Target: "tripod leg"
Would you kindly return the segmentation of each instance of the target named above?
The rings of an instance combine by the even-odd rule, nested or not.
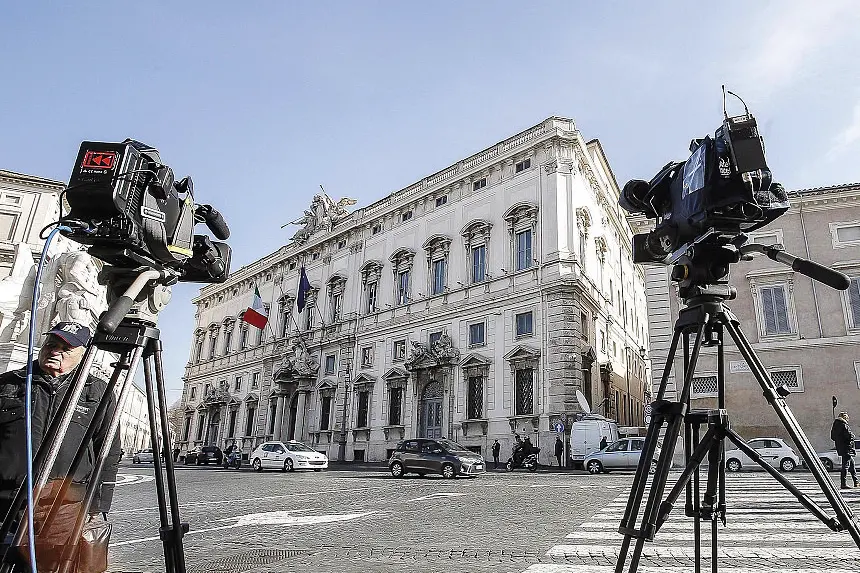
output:
[[[170,507],[171,528],[169,533],[174,563],[168,566],[168,570],[177,573],[185,573],[186,568],[183,544],[183,536],[187,530],[185,525],[181,523],[173,459],[171,454],[172,444],[170,443],[169,424],[167,416],[168,406],[165,393],[162,360],[162,351],[160,339],[154,339],[152,343],[154,350],[155,382],[159,405],[158,412],[160,416],[162,439],[167,453],[165,457],[167,490]]]
[[[860,528],[854,518],[853,513],[827,475],[811,444],[793,414],[788,407],[783,396],[777,391],[768,372],[758,358],[749,342],[737,325],[737,320],[725,311],[720,314],[719,319],[734,341],[759,383],[767,400],[773,408],[791,438],[800,451],[801,456],[833,509],[843,529],[848,530],[856,545],[860,548]]]

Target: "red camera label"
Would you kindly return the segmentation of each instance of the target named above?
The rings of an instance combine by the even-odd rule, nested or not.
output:
[[[88,151],[85,154],[80,168],[91,169],[113,169],[117,158],[117,153],[108,151]]]

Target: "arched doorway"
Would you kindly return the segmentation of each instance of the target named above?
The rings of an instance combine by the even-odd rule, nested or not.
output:
[[[207,434],[207,443],[210,445],[217,445],[219,442],[219,432],[221,421],[221,415],[220,411],[216,411],[210,418]]]
[[[289,417],[288,440],[292,440],[296,439],[296,427],[298,408],[298,392],[294,392],[291,398],[290,402]]]
[[[438,438],[442,437],[442,416],[443,390],[441,382],[432,380],[426,384],[422,393],[420,409],[420,418],[421,422],[420,427],[422,436],[428,438]]]

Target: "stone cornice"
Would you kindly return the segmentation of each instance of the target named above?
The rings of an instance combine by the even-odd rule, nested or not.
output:
[[[32,175],[18,173],[6,170],[0,170],[0,183],[7,182],[28,187],[32,187],[44,189],[54,192],[60,191],[66,186],[65,182],[57,181],[44,178]]]

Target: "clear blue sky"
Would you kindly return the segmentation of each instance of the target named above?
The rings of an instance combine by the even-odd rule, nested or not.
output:
[[[791,189],[860,181],[860,73],[856,64],[860,49],[860,4],[851,1],[801,2],[720,2],[701,7],[688,2],[277,2],[226,2],[214,1],[112,3],[6,2],[0,26],[0,168],[67,181],[81,140],[120,141],[129,136],[156,146],[178,175],[193,175],[197,199],[223,211],[231,227],[235,269],[279,248],[293,232],[279,226],[299,216],[321,183],[335,199],[347,195],[367,204],[552,115],[572,116],[585,137],[601,139],[620,184],[632,177],[648,178],[670,159],[684,159],[690,139],[715,130],[721,119],[720,83],[741,94],[761,123],[774,176]],[[195,285],[180,285],[161,319],[171,400],[178,398],[193,328]]]

